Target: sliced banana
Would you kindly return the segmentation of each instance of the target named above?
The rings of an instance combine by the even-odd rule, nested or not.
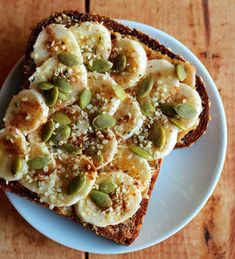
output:
[[[142,129],[134,135],[132,139],[130,139],[129,144],[133,144],[148,152],[152,156],[152,160],[159,159],[164,157],[168,155],[174,148],[177,142],[178,128],[169,122],[167,119],[165,120],[150,119],[151,120],[146,120],[144,125]],[[150,139],[150,132],[151,126],[155,121],[159,122],[162,125],[164,133],[164,136],[158,136],[156,131],[155,137],[156,135],[157,137],[156,141],[158,141],[158,138],[164,138],[164,141],[162,141],[162,146],[160,147],[155,146],[152,139]]]
[[[169,87],[173,86],[177,86],[179,85],[179,81],[177,76],[175,66],[168,61],[164,59],[152,59],[154,60],[149,60],[147,64],[147,73],[146,71],[147,76],[153,77],[156,84],[162,86],[162,85],[165,86]]]
[[[30,144],[30,151],[27,155],[27,160],[29,164],[30,159],[38,157],[47,157],[49,162],[42,168],[40,169],[32,169],[29,165],[27,174],[24,175],[19,181],[22,185],[31,191],[37,193],[37,194],[41,194],[48,190],[50,190],[54,185],[56,177],[55,168],[56,164],[54,158],[44,143],[33,143],[35,144]]]
[[[83,61],[80,49],[75,37],[72,32],[68,30],[65,26],[66,25],[56,24],[51,24],[47,26],[46,26],[39,34],[37,38],[33,47],[33,52],[31,53],[31,57],[32,57],[36,65],[37,66],[41,66],[45,60],[46,61],[49,57],[56,57],[58,53],[62,52],[63,51],[69,52],[75,54],[80,59],[80,63],[81,65]]]
[[[202,102],[199,93],[193,88],[192,87],[182,83],[177,87],[173,87],[170,92],[170,96],[167,100],[166,98],[166,103],[173,103],[174,105],[181,104],[187,104],[191,106],[195,111],[195,113],[193,117],[189,119],[181,118],[176,119],[180,122],[181,126],[184,130],[187,130],[191,128],[198,123],[200,113],[202,112]]]
[[[117,142],[116,138],[114,134],[111,130],[109,130],[102,132],[98,131],[92,132],[91,133],[87,135],[86,140],[83,145],[83,151],[86,155],[90,156],[93,160],[93,162],[97,169],[99,169],[103,167],[112,161],[114,156],[117,151]]]
[[[114,158],[111,163],[106,166],[103,170],[108,172],[111,171],[120,171],[127,174],[132,177],[139,183],[139,187],[142,192],[146,190],[151,180],[152,174],[151,168],[147,160],[131,152],[127,145],[119,145],[118,147],[118,151],[115,155]]]
[[[41,66],[37,68],[34,74],[29,78],[30,84],[30,88],[34,89],[39,90],[38,83],[42,82],[49,81],[53,83],[53,80],[57,77],[61,77],[67,80],[67,81],[71,87],[71,91],[69,94],[68,100],[63,101],[59,98],[53,110],[56,110],[73,103],[78,99],[80,94],[85,87],[87,87],[87,73],[86,69],[84,65],[77,65],[72,67],[68,67],[60,63],[57,59],[53,58],[49,58],[48,60],[44,62]]]
[[[120,172],[109,172],[105,173],[101,173],[98,177],[96,183],[97,187],[102,181],[110,181],[118,186],[115,191],[110,197],[112,200],[112,207],[105,210],[103,210],[94,203],[88,195],[85,199],[79,201],[75,206],[75,209],[77,216],[86,222],[100,227],[104,227],[112,225],[116,225],[123,222],[134,215],[139,208],[142,198],[140,189],[135,185],[138,185],[134,179],[128,175]]]
[[[79,45],[84,59],[84,63],[88,64],[90,60],[97,59],[108,59],[109,56],[111,51],[111,36],[109,30],[104,26],[98,23],[92,22],[84,22],[77,25],[70,27],[69,29],[74,35]]]
[[[92,93],[92,97],[90,105],[87,106],[87,110],[89,114],[106,113],[113,115],[116,111],[120,103],[120,99],[115,95],[115,92],[113,87],[117,87],[117,83],[107,74],[104,74],[93,72],[89,73],[88,74],[88,85]]]
[[[24,158],[25,155],[28,151],[28,144],[24,136],[17,128],[10,126],[8,127],[0,130],[0,178],[2,178],[6,180],[7,181],[11,181],[18,180],[26,173],[28,168],[26,162]],[[21,161],[21,166],[17,169],[19,169],[17,173],[12,172],[12,166],[13,162],[17,157],[22,160]]]
[[[54,206],[59,207],[66,206],[70,206],[76,203],[80,200],[86,197],[89,193],[95,182],[97,176],[97,172],[95,171],[94,167],[90,161],[84,156],[62,156],[61,158],[57,158],[56,162],[57,168],[57,172],[54,184],[52,188],[47,190],[41,197],[40,201],[48,204],[52,207]],[[72,182],[75,178],[82,175],[85,180],[83,181],[82,186],[79,186],[77,182]]]
[[[111,43],[113,44],[111,58],[115,58],[118,55],[125,55],[126,57],[127,63],[125,69],[121,72],[115,72],[111,73],[112,77],[116,81],[118,85],[123,86],[121,87],[126,88],[134,86],[138,82],[141,77],[145,75],[147,66],[147,57],[146,53],[144,49],[140,43],[136,41],[131,39],[118,37]]]
[[[46,104],[42,95],[35,90],[31,89],[32,90],[23,90],[13,97],[6,112],[4,120],[5,122],[5,126],[13,126],[17,128],[25,135],[35,130],[39,127],[46,122],[48,115],[49,110]]]
[[[114,116],[117,122],[114,128],[116,134],[124,139],[128,139],[129,138],[142,127],[144,121],[144,117],[141,111],[139,104],[133,97],[129,96],[120,104]]]

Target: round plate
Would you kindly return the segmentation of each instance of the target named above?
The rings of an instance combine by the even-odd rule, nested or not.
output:
[[[135,242],[131,245],[127,247],[116,244],[104,238],[98,236],[75,223],[57,215],[53,212],[49,210],[18,197],[13,194],[7,193],[8,198],[20,214],[36,229],[48,237],[63,245],[76,249],[94,253],[112,254],[125,253],[142,249],[158,243],[173,235],[193,219],[204,205],[212,193],[221,173],[225,157],[226,149],[226,139],[227,133],[225,115],[222,103],[216,87],[211,77],[208,72],[202,64],[192,52],[177,40],[165,33],[149,26],[135,22],[122,20],[121,22],[131,27],[136,28],[151,36],[160,40],[165,46],[169,47],[176,53],[180,54],[196,66],[198,74],[203,77],[206,84],[211,103],[211,115],[213,119],[210,123],[206,135],[201,138],[193,147],[180,150],[175,150],[165,159],[157,182],[155,186],[145,220],[139,235]],[[1,105],[0,116],[0,121],[3,116],[8,103],[11,98],[13,93],[19,91],[19,86],[23,81],[22,62],[20,60],[9,75],[4,84],[0,94],[0,101]]]

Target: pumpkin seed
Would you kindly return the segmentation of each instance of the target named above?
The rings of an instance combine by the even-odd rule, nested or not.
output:
[[[164,103],[165,104],[160,104],[160,108],[162,111],[162,113],[168,117],[175,117],[177,114],[174,109],[174,106],[173,105]]]
[[[149,130],[149,134],[148,137],[149,139],[154,145],[155,146],[160,149],[165,145],[166,138],[166,134],[164,126],[159,122],[155,120],[151,126]]]
[[[146,97],[150,92],[153,86],[154,82],[153,78],[149,77],[148,77],[144,79],[141,83],[137,91],[137,96],[140,97]]]
[[[79,104],[81,108],[81,109],[85,109],[90,102],[92,97],[92,94],[90,89],[84,89],[81,94],[79,102]]]
[[[73,195],[79,192],[83,189],[84,189],[84,188],[86,184],[86,175],[79,175],[75,177],[70,181],[70,182],[67,189],[67,194],[69,195]]]
[[[116,190],[118,186],[114,183],[111,181],[109,181],[105,180],[107,181],[102,181],[99,185],[99,191],[100,191],[107,194],[112,193]]]
[[[104,59],[94,59],[92,63],[93,64],[88,66],[89,70],[94,71],[96,71],[100,73],[104,73],[110,70],[112,67],[113,66],[112,62],[109,61]]]
[[[55,113],[51,116],[51,117],[55,123],[59,123],[61,125],[67,125],[71,123],[71,120],[65,113],[61,112],[57,112]]]
[[[118,54],[120,55],[118,55],[112,60],[113,62],[113,70],[118,73],[119,72],[123,72],[121,71],[125,70],[127,62],[126,63],[127,59],[126,61],[126,56],[124,55]]]
[[[11,171],[13,175],[14,176],[15,176],[22,171],[23,165],[23,159],[19,158],[21,157],[17,157],[12,161],[11,166]]]
[[[63,64],[69,67],[72,67],[79,64],[80,62],[80,58],[76,55],[72,53],[68,52],[62,52],[57,55],[57,59]]]
[[[49,107],[53,107],[56,103],[59,95],[59,91],[57,87],[55,87],[47,91],[45,91],[45,95],[46,103]]]
[[[126,94],[124,89],[117,85],[114,85],[112,86],[115,94],[117,98],[121,100],[122,101],[126,98]]]
[[[63,102],[67,101],[70,97],[70,94],[65,93],[61,92],[59,92],[59,94],[58,98]]]
[[[37,85],[38,89],[43,90],[49,90],[53,88],[54,87],[56,86],[49,82],[39,82]]]
[[[176,70],[177,76],[180,81],[184,81],[186,77],[186,73],[184,67],[180,64],[179,63],[176,67]]]
[[[148,160],[152,160],[153,158],[152,156],[148,151],[141,148],[137,146],[133,145],[131,146],[129,146],[129,148],[131,151],[139,156],[144,158]]]
[[[141,105],[141,109],[144,115],[148,116],[150,117],[154,115],[155,110],[154,106],[147,102],[146,102]]]
[[[102,192],[97,190],[92,190],[89,195],[91,199],[95,204],[103,209],[106,209],[112,206],[112,201],[108,194]]]
[[[58,87],[61,92],[65,93],[69,94],[67,93],[72,93],[72,88],[68,81],[62,77],[56,77],[54,80],[54,84]]]
[[[185,119],[190,119],[195,117],[197,112],[196,112],[195,108],[190,105],[186,103],[181,103],[183,104],[179,104],[174,107],[174,109],[179,116]]]
[[[57,129],[56,128],[55,135],[56,136],[52,136],[56,139],[54,140],[58,140],[56,142],[61,140],[63,141],[67,140],[70,136],[71,132],[71,128],[67,125],[64,125],[62,126]]]
[[[97,116],[93,119],[93,126],[98,129],[100,130],[104,130],[112,127],[116,124],[116,121],[114,117],[108,114],[101,114]]]
[[[47,156],[39,156],[31,158],[28,162],[28,165],[30,169],[35,169],[33,170],[41,169],[48,165],[49,161],[50,163],[50,158]]]
[[[182,130],[186,130],[186,128],[183,123],[179,120],[175,118],[171,118],[169,119],[171,123],[178,127],[178,128]]]
[[[69,153],[73,155],[77,155],[82,153],[82,150],[78,147],[70,143],[66,143],[64,144],[63,145],[63,149],[67,151]]]
[[[98,153],[100,154],[97,154],[96,158],[99,163],[103,163],[104,162],[104,158],[102,154],[103,153]]]
[[[43,142],[47,142],[50,138],[52,135],[55,128],[54,122],[51,120],[45,124],[42,129],[41,135],[41,139]]]

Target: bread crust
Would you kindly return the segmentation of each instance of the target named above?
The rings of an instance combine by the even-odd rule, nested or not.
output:
[[[71,10],[67,11],[54,13],[49,17],[41,21],[33,30],[29,38],[26,49],[24,63],[24,73],[26,80],[33,74],[36,68],[33,60],[31,59],[30,54],[33,50],[33,46],[40,31],[46,26],[52,23],[57,23],[56,19],[63,14],[70,17],[72,21],[80,22],[89,21],[96,21],[103,24],[105,26],[112,32],[117,32],[123,35],[136,37],[139,41],[155,51],[160,51],[162,55],[166,55],[172,59],[175,59],[185,61],[183,57],[175,54],[169,49],[163,45],[162,45],[156,40],[135,29],[131,29],[107,17],[97,15],[80,13],[76,11]],[[145,216],[153,188],[161,167],[163,159],[161,159],[150,165],[156,167],[153,173],[147,194],[149,198],[143,198],[143,199],[137,212],[129,219],[123,223],[114,226],[102,227],[97,227],[82,221],[77,217],[73,208],[73,207],[54,208],[53,210],[58,214],[77,222],[86,228],[91,230],[97,234],[110,239],[119,244],[126,245],[130,245],[135,240],[138,235]],[[186,135],[184,137],[181,142],[176,145],[177,149],[191,145],[205,133],[209,119],[209,101],[204,82],[200,77],[196,76],[196,88],[202,100],[203,111],[200,116],[200,120],[196,129],[191,131]],[[45,207],[49,206],[45,203],[41,203],[38,195],[30,191],[17,182],[10,182],[7,184],[5,180],[0,179],[0,188],[6,191],[14,193],[35,203],[40,204]],[[27,88],[27,80],[25,85]]]

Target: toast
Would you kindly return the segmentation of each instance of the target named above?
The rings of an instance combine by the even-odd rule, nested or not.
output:
[[[55,23],[62,23],[69,26],[76,22],[94,21],[102,24],[106,27],[113,33],[119,33],[124,36],[129,36],[135,38],[147,48],[152,51],[151,55],[156,52],[159,55],[167,56],[169,59],[181,62],[185,61],[183,57],[175,54],[169,49],[161,44],[156,40],[135,29],[131,29],[109,18],[97,15],[80,13],[76,11],[65,11],[63,12],[55,13],[40,22],[33,30],[29,38],[25,53],[24,74],[26,79],[28,78],[35,72],[36,66],[30,54],[33,50],[33,46],[41,30],[50,24]],[[54,207],[53,210],[60,215],[77,222],[86,228],[92,230],[98,235],[100,235],[110,239],[119,244],[126,245],[130,245],[137,237],[143,222],[147,209],[150,197],[162,163],[163,159],[158,159],[150,163],[150,166],[154,169],[148,189],[146,198],[143,198],[140,204],[140,207],[135,214],[124,222],[114,225],[103,227],[98,227],[83,221],[76,216],[73,206],[63,207]],[[204,82],[199,76],[196,76],[196,82],[195,87],[201,98],[203,110],[200,115],[197,127],[186,133],[178,142],[175,147],[180,148],[190,146],[196,142],[206,131],[209,120],[209,101]],[[35,193],[22,186],[20,183],[13,181],[8,183],[4,180],[0,178],[0,188],[6,191],[12,192],[20,196],[39,204],[48,207],[47,203],[42,203],[39,196]],[[25,85],[26,89],[29,83],[26,81]]]

